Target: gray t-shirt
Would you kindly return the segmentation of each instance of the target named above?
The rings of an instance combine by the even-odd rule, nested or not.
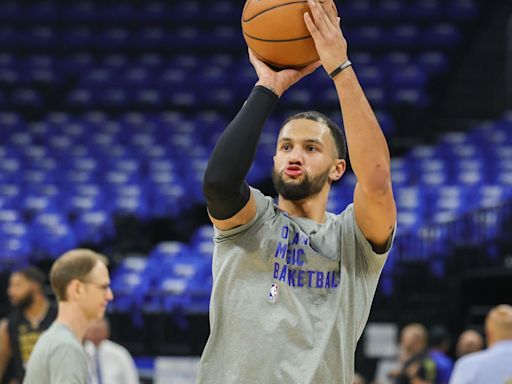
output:
[[[203,384],[262,384],[331,384],[352,384],[354,371],[354,356],[357,342],[366,324],[379,277],[391,246],[392,239],[383,255],[376,254],[356,224],[352,204],[338,215],[327,213],[326,221],[321,225],[307,218],[290,217],[259,191],[252,188],[257,204],[257,214],[250,223],[227,231],[216,230],[213,260],[213,285],[210,307],[210,335],[201,359],[197,382]]]
[[[51,327],[41,335],[33,350],[28,362],[26,373],[23,384],[86,384],[89,376],[87,356],[83,347],[78,341],[70,329],[64,325],[59,323],[53,323]]]

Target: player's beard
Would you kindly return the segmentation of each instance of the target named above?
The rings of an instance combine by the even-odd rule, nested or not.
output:
[[[302,182],[296,183],[289,183],[284,180],[284,170],[279,173],[274,168],[272,174],[272,180],[277,193],[285,199],[292,201],[298,201],[318,193],[321,191],[328,179],[330,170],[329,168],[325,171],[311,178],[304,170]]]
[[[34,295],[32,292],[28,292],[25,296],[22,297],[19,301],[14,304],[14,306],[22,310],[24,310],[26,309],[33,303],[34,299]]]

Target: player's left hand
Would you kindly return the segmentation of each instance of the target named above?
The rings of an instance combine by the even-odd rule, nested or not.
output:
[[[305,23],[314,41],[321,62],[325,70],[330,73],[340,65],[346,61],[348,57],[347,50],[347,43],[340,28],[340,19],[337,14],[336,7],[333,0],[324,0],[323,7],[319,0],[307,0],[311,11],[304,14]]]

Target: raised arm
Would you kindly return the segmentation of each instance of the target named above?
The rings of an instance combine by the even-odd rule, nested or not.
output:
[[[256,214],[256,204],[245,178],[253,162],[259,138],[265,122],[271,112],[279,97],[292,85],[306,75],[318,68],[319,62],[299,70],[288,69],[277,72],[272,70],[249,51],[250,60],[255,69],[259,79],[249,97],[237,115],[222,134],[213,150],[205,173],[203,190],[207,200],[208,212],[213,224],[219,228],[225,230],[248,223]]]
[[[340,27],[340,23],[333,0],[327,0],[325,8],[316,0],[308,0],[312,16],[306,12],[304,17],[307,26],[313,38],[324,69],[332,76],[339,97],[351,164],[358,181],[354,193],[354,208],[356,222],[377,253],[383,251],[393,230],[396,219],[396,207],[393,196],[390,173],[390,157],[387,144],[374,113],[358,81],[355,73],[348,61],[347,44]]]

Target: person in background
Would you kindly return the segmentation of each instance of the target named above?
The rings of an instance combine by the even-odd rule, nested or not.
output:
[[[110,335],[110,324],[106,318],[93,322],[85,334],[85,349],[89,358],[92,375],[92,380],[87,384],[116,384],[120,383],[127,384],[139,384],[139,376],[133,359],[127,349],[109,339]]]
[[[432,328],[429,335],[430,343],[431,346],[429,351],[429,355],[436,365],[437,371],[436,380],[435,384],[448,384],[453,368],[454,363],[452,358],[447,355],[451,347],[452,341],[451,336],[446,327],[438,325]]]
[[[50,275],[51,286],[58,300],[58,316],[54,323],[41,336],[35,346],[28,363],[23,384],[87,384],[90,378],[87,355],[83,347],[83,339],[88,328],[93,321],[103,318],[108,303],[113,299],[108,268],[108,261],[106,257],[91,250],[85,249],[75,249],[67,252],[56,260],[51,268]]]
[[[6,365],[3,371],[3,377],[0,378],[0,384],[16,384],[16,381],[14,375],[14,370],[12,362],[12,358]],[[7,318],[3,318],[1,319],[0,320],[0,329],[4,327],[7,327],[8,322]],[[4,335],[0,334],[0,345],[1,347],[3,344],[4,346],[6,341],[4,340],[5,334]],[[3,351],[0,346],[0,348],[0,356],[2,356],[3,352]]]
[[[487,339],[488,349],[481,351],[468,354],[462,357],[456,362],[450,384],[512,384],[512,306],[508,305],[499,305],[491,310],[487,316],[485,322],[485,330]]]
[[[55,306],[51,305],[44,292],[45,276],[40,270],[34,267],[28,267],[15,271],[10,275],[7,293],[10,303],[14,308],[5,321],[0,324],[0,383],[7,374],[8,366],[14,379],[6,382],[22,383],[24,377],[26,365],[33,349],[39,337],[52,323],[56,317],[57,313]]]
[[[456,346],[456,357],[459,358],[470,353],[477,352],[484,348],[484,339],[482,335],[478,332],[472,329],[468,329],[463,332],[459,337]]]
[[[400,348],[398,362],[398,368],[389,374],[394,384],[432,384],[436,383],[437,373],[436,365],[428,353],[428,333],[426,329],[422,324],[417,323],[413,323],[406,326],[402,329],[400,340]]]

